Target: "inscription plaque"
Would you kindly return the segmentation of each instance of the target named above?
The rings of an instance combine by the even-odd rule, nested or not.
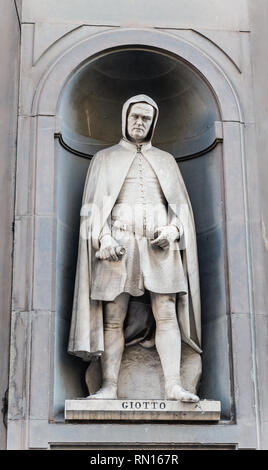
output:
[[[113,400],[99,399],[78,399],[74,400],[66,400],[65,405],[65,420],[138,420],[142,421],[147,420],[180,421],[188,420],[209,421],[218,421],[220,418],[221,405],[219,401],[202,400],[197,403],[185,403],[175,400],[143,400],[130,400],[126,399],[122,400],[112,399]]]

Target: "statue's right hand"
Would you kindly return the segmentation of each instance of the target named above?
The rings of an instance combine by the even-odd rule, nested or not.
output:
[[[99,251],[96,253],[96,257],[101,260],[118,261],[119,261],[119,258],[116,252],[116,247],[120,245],[115,241],[111,235],[106,235],[101,239],[101,243]]]

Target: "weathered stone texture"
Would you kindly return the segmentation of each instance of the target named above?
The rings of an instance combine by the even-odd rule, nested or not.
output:
[[[0,331],[0,355],[1,359],[0,374],[0,401],[2,409],[2,400],[8,387],[8,369],[9,347],[10,315],[11,281],[13,236],[12,229],[14,206],[15,157],[16,147],[17,112],[17,97],[19,69],[18,61],[19,53],[20,27],[14,3],[9,0],[0,0],[0,7],[1,11],[0,20],[0,63],[1,67],[0,80],[0,140],[1,144],[0,161],[0,215],[1,219],[0,234],[1,243],[0,248],[0,321],[1,326]],[[6,447],[6,432],[1,416],[0,421],[0,449]]]
[[[17,183],[14,260],[13,301],[14,315],[11,354],[9,448],[49,448],[49,442],[81,444],[90,442],[97,445],[109,442],[115,445],[119,442],[129,445],[141,442],[149,444],[174,442],[180,445],[197,442],[205,444],[232,445],[242,448],[268,448],[267,433],[268,411],[266,393],[268,387],[267,364],[268,329],[267,325],[268,237],[267,133],[268,129],[267,108],[268,99],[267,76],[268,0],[167,0],[164,5],[161,0],[119,0],[115,2],[108,0],[78,0],[74,2],[63,0],[0,0],[0,55],[1,59],[0,92],[1,123],[0,130],[1,153],[0,206],[1,223],[0,270],[1,279],[0,298],[0,354],[1,358],[0,383],[0,400],[7,389],[11,284],[12,229],[14,197],[18,64],[20,31],[19,18],[23,22],[22,26],[19,136],[16,179]],[[53,136],[55,129],[54,117],[60,90],[77,67],[90,56],[110,47],[123,45],[138,44],[167,49],[198,69],[210,84],[220,105],[223,124],[223,189],[226,213],[227,255],[226,281],[229,286],[226,298],[230,311],[230,344],[232,372],[235,421],[218,425],[159,426],[118,424],[101,426],[96,424],[78,425],[48,422],[47,410],[52,408],[52,393],[49,387],[53,380],[53,372],[49,364],[54,352],[48,337],[53,334],[50,322],[54,311],[55,257],[54,245],[53,206],[56,199]],[[5,429],[0,418],[0,448],[5,446]],[[210,321],[207,330],[213,336],[214,325]],[[30,413],[29,434],[24,432]],[[39,384],[42,384],[42,397],[38,400]],[[47,72],[49,80],[41,82]],[[34,357],[29,353],[32,343]],[[58,64],[48,73],[54,63]]]
[[[58,0],[56,9],[54,0],[39,1],[33,0],[23,0],[23,9],[22,14],[23,22],[80,23],[94,25],[109,25],[126,26],[137,25],[155,27],[186,28],[201,28],[235,30],[248,30],[247,0],[227,0],[223,2],[219,0],[190,0],[166,0],[164,10],[162,0],[127,0],[118,0],[111,5],[110,0],[100,0],[96,2],[92,0],[79,0],[75,3],[64,0]]]

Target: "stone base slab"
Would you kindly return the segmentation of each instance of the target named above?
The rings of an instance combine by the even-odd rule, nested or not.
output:
[[[87,399],[74,399],[65,401],[65,420],[99,420],[97,421],[106,420],[118,420],[161,421],[217,421],[220,419],[221,405],[220,401],[203,400],[197,403],[184,403],[179,401],[163,400],[152,400],[148,399],[134,400],[127,399],[123,400]]]

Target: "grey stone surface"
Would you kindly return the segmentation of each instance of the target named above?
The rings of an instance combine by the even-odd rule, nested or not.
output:
[[[220,418],[220,402],[203,400],[195,404],[191,403],[183,403],[178,401],[142,399],[143,400],[95,400],[66,400],[65,405],[65,420],[110,420],[108,421],[118,420],[122,421],[127,420],[138,420],[149,421],[153,420],[160,421],[218,421]]]
[[[252,96],[252,80],[250,56],[250,32],[231,33],[229,37],[229,32],[221,32],[197,30],[192,31],[188,30],[173,30],[172,35],[185,40],[206,53],[211,60],[213,60],[221,74],[225,74],[226,77],[232,78],[232,87],[234,95],[236,99],[239,111],[238,122],[254,122],[254,110]],[[234,121],[230,118],[227,118],[225,109],[222,109],[222,117],[223,121],[227,120]],[[231,56],[230,47],[234,47],[235,51]],[[217,37],[220,32],[220,39]],[[168,34],[168,30],[165,30]]]
[[[17,175],[17,216],[33,214],[35,195],[35,125],[30,132],[28,121],[22,115],[57,114],[57,102],[65,82],[77,66],[91,55],[108,47],[139,43],[166,49],[190,62],[210,84],[219,103],[222,121],[247,121],[240,134],[235,131],[231,122],[225,127],[223,149],[223,198],[226,202],[227,249],[226,254],[227,268],[225,273],[227,308],[235,313],[227,324],[233,340],[229,344],[234,381],[231,377],[232,396],[234,400],[235,422],[224,422],[219,425],[164,425],[160,426],[119,424],[101,426],[92,424],[80,425],[48,423],[47,419],[30,420],[27,434],[27,405],[25,422],[21,416],[21,404],[27,404],[29,375],[24,376],[25,365],[30,366],[27,350],[31,335],[29,326],[13,328],[11,357],[19,357],[18,368],[12,361],[10,391],[9,448],[49,448],[49,442],[70,444],[107,443],[129,445],[137,442],[166,444],[172,442],[183,444],[198,442],[202,444],[232,444],[240,448],[267,448],[267,401],[265,395],[268,386],[266,370],[267,330],[267,215],[267,154],[266,150],[267,130],[267,75],[266,44],[268,7],[265,0],[250,2],[215,2],[211,11],[207,11],[208,2],[184,2],[180,2],[180,13],[167,18],[169,9],[165,6],[165,19],[148,16],[151,25],[164,24],[168,27],[175,22],[181,28],[196,28],[198,32],[184,30],[160,32],[130,29],[117,31],[112,27],[113,37],[108,32],[103,36],[93,37],[98,29],[88,26],[72,27],[99,20],[101,11],[102,26],[97,31],[108,30],[106,18],[123,25],[131,10],[125,4],[116,18],[116,10],[104,9],[102,2],[86,11],[79,2],[63,11],[64,2],[54,3],[25,0],[24,5],[24,21],[37,21],[43,24],[22,24],[22,63],[20,111],[21,115]],[[31,310],[32,249],[33,243],[31,220],[17,217],[18,229],[14,255],[15,265],[13,285],[14,306],[24,311]],[[35,365],[34,380],[31,395],[35,394],[35,410],[38,406],[38,369]],[[246,8],[249,3],[252,35],[238,29],[249,29]],[[210,311],[206,318],[211,326],[211,342],[214,342]],[[259,317],[254,331],[254,308]],[[81,43],[90,33],[94,33],[88,42]],[[42,332],[36,329],[36,345]],[[262,392],[254,395],[254,384]],[[32,103],[39,82],[34,109]],[[242,172],[241,143],[244,148]],[[253,65],[254,80],[252,84],[251,61]],[[46,381],[52,382],[53,371]],[[44,93],[38,106],[41,89]],[[255,196],[260,188],[260,200]],[[137,10],[136,22],[141,21]],[[256,113],[256,130],[254,116],[253,105]],[[48,82],[41,78],[48,74]],[[43,175],[37,175],[41,184]],[[27,314],[21,314],[25,323]],[[52,144],[44,142],[51,149]],[[46,40],[49,47],[45,50]],[[222,358],[219,351],[218,361]]]
[[[51,326],[53,313],[47,312],[36,311],[38,312],[33,312],[31,320],[31,333],[32,337],[31,348],[31,370],[30,391],[29,391],[31,399],[29,413],[30,419],[47,419],[50,413],[49,406],[49,402],[51,389],[50,376],[52,358],[48,353],[54,346],[52,330]],[[38,331],[42,331],[42,335],[38,336]],[[38,394],[35,392],[38,388]]]
[[[255,379],[253,370],[254,364],[254,357],[252,354],[252,342],[251,329],[249,319],[249,314],[232,314],[231,320],[232,324],[233,364],[234,368],[234,379],[233,384],[235,391],[236,399],[235,403],[236,413],[239,418],[240,422],[249,427],[252,426],[255,434],[254,443],[254,447],[259,445],[257,438],[257,429],[254,425],[256,421],[256,398],[254,393]]]
[[[28,408],[28,394],[30,355],[30,340],[31,314],[28,312],[14,312],[12,316],[11,341],[10,368],[9,408],[8,413],[10,420],[15,420],[26,419]]]
[[[65,35],[49,47],[49,42],[47,42],[47,50],[38,58],[35,54],[35,50],[41,49],[45,38],[40,37],[40,29],[37,25],[25,23],[21,25],[22,35],[21,49],[22,53],[21,84],[28,83],[28,87],[21,86],[20,91],[20,104],[19,111],[22,116],[32,116],[32,106],[33,98],[39,82],[42,76],[47,74],[56,58],[62,56],[68,49],[72,48],[74,44],[78,43],[84,39],[94,35],[99,32],[106,31],[108,27],[96,27],[82,26]],[[60,35],[62,30],[61,26],[59,26],[60,31],[56,32]],[[57,26],[53,24],[53,29],[57,31]],[[53,104],[57,107],[57,101]],[[39,113],[33,113],[34,116]],[[55,81],[54,86],[57,85]],[[37,33],[35,34],[36,29]]]
[[[16,177],[16,195],[15,214],[18,216],[27,216],[33,213],[34,198],[32,193],[30,190],[33,184],[34,172],[34,161],[31,157],[33,146],[32,148],[36,127],[36,118],[22,116],[18,116],[18,139],[17,154]]]
[[[9,420],[8,424],[7,443],[7,449],[9,450],[28,449],[27,426],[26,421],[23,419],[18,419],[16,420]]]
[[[55,23],[51,24],[47,23],[36,23],[34,27],[34,42],[33,63],[35,64],[48,50],[50,48],[58,42],[62,42],[63,38],[71,33],[75,30],[82,27],[81,25],[73,24],[69,24]]]
[[[245,219],[247,210],[244,189],[245,182],[244,178],[243,167],[246,157],[245,148],[240,144],[243,137],[244,130],[242,125],[238,123],[230,123],[228,122],[224,124],[224,137],[225,141],[223,171],[227,178],[224,175],[225,187],[226,221],[227,243],[229,254],[228,258],[229,270],[230,308],[232,313],[248,313],[249,309],[249,299],[248,270],[249,270],[247,254],[247,238]],[[243,289],[243,295],[240,294]]]
[[[218,54],[220,49],[233,63],[240,72],[242,68],[241,39],[241,32],[220,31],[209,29],[198,29],[194,32],[188,31],[183,32],[183,34],[188,34],[188,36],[193,35],[193,33],[197,33],[203,36],[205,40],[210,41],[211,45],[210,50],[211,54],[215,54],[215,44],[219,50],[217,52]],[[205,46],[208,47],[208,45]]]
[[[267,365],[267,352],[268,348],[267,339],[267,329],[268,319],[267,315],[268,307],[267,287],[268,277],[268,258],[267,253],[268,249],[267,238],[268,216],[268,206],[266,202],[268,195],[268,189],[267,180],[268,176],[267,163],[267,149],[266,151],[268,125],[267,112],[268,93],[267,84],[268,69],[267,58],[267,51],[266,47],[267,39],[268,6],[266,0],[258,0],[249,3],[250,23],[252,31],[251,40],[251,52],[253,71],[253,87],[256,121],[256,126],[255,131],[257,150],[256,154],[257,158],[257,163],[254,159],[255,168],[258,172],[258,191],[256,187],[254,193],[258,192],[260,199],[259,207],[257,212],[261,218],[261,222],[256,224],[255,229],[255,233],[261,233],[262,238],[261,242],[256,243],[256,237],[255,237],[253,249],[257,254],[258,260],[255,265],[254,277],[256,296],[255,297],[260,315],[257,319],[256,332],[256,354],[258,377],[259,403],[260,431],[261,447],[268,450],[268,440],[267,423],[268,407],[267,398],[265,392],[268,388]]]
[[[22,6],[22,4],[23,0],[14,0],[17,10],[19,19],[21,23]]]
[[[160,444],[169,447],[171,442],[175,445],[191,444],[193,447],[197,444],[202,446],[211,445],[212,441],[216,445],[228,445],[240,449],[252,449],[251,444],[255,442],[254,430],[251,426],[231,425],[222,423],[208,424],[199,423],[195,424],[162,423],[160,428],[158,424],[142,423],[115,423],[109,426],[107,423],[81,423],[83,424],[61,423],[54,424],[41,420],[32,420],[29,424],[29,446],[34,449],[37,448],[53,448],[53,443],[57,445],[79,445],[83,448],[96,445],[99,449],[105,443],[116,448],[119,446],[125,446],[128,448],[139,445],[146,448],[149,445],[153,445],[156,450]]]
[[[263,384],[266,385],[268,380],[267,355],[263,352],[268,350],[268,327],[267,314],[266,312],[256,315],[256,337],[258,341],[258,377],[259,381],[258,384],[259,390],[261,419],[263,423],[268,423],[268,409],[266,406],[267,390]],[[267,445],[266,439],[267,434],[262,432],[262,437],[263,441],[262,444],[266,449]]]
[[[0,155],[0,212],[1,220],[0,235],[1,239],[0,254],[0,277],[1,281],[0,294],[0,320],[1,324],[0,333],[0,355],[1,359],[0,372],[0,396],[1,410],[3,407],[3,400],[7,391],[8,383],[9,342],[10,332],[10,309],[12,266],[13,234],[12,228],[14,205],[14,193],[16,150],[17,118],[18,94],[19,64],[19,51],[20,33],[19,24],[14,3],[7,0],[0,0],[1,13],[0,22],[0,62],[1,66],[0,83],[0,114],[1,118],[0,131],[1,152]],[[6,431],[1,411],[0,424],[0,449],[6,448]]]
[[[15,218],[15,223],[14,227],[15,231],[14,244],[14,257],[13,274],[12,307],[14,311],[19,310],[26,311],[30,309],[31,302],[32,288],[31,270],[32,266],[31,262],[32,258],[33,228],[33,218],[30,216],[20,216]]]
[[[261,433],[261,440],[262,438],[261,445],[263,450],[267,450],[268,446],[267,442],[268,428],[268,422],[263,420],[262,419],[260,431]]]
[[[75,5],[70,3],[66,4],[66,0],[59,0],[55,10],[53,0],[46,0],[46,2],[34,0],[23,0],[23,7],[22,22],[60,22],[64,23],[77,22],[79,23],[122,26],[143,25],[156,27],[185,28],[199,28],[235,30],[248,30],[248,23],[247,0],[236,0],[235,4],[230,0],[223,2],[220,0],[215,0],[212,2],[208,0],[191,0],[191,2],[184,0],[175,1],[171,0],[167,0],[165,4],[165,15],[158,14],[162,9],[162,4],[161,0],[148,0],[145,6],[143,0],[117,0],[116,5],[111,6],[108,0],[100,0],[97,4],[92,0],[78,0]]]
[[[34,255],[34,261],[33,272],[34,276],[33,283],[33,297],[32,301],[35,310],[46,310],[50,311],[55,309],[55,283],[56,279],[55,266],[55,252],[54,243],[56,231],[54,218],[49,216],[36,216],[34,220],[35,226],[35,242],[36,240]]]
[[[54,156],[54,141],[55,119],[54,117],[39,116],[37,121],[38,135],[36,143],[38,147],[36,162],[36,191],[35,210],[35,214],[40,215],[52,215],[54,210],[54,183],[56,164]]]

